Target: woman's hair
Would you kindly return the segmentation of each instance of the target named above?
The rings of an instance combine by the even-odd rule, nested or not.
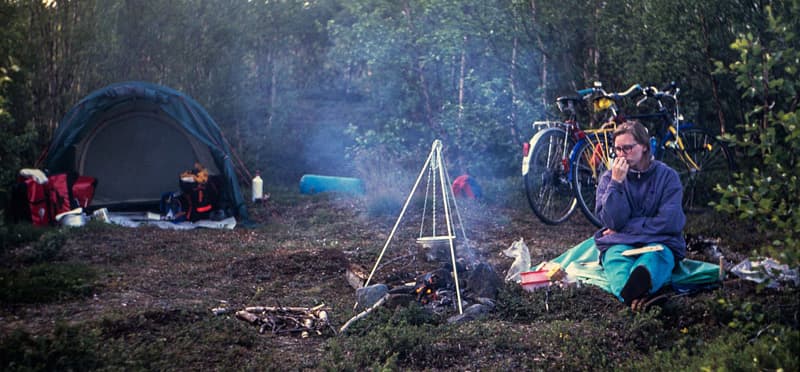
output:
[[[647,152],[650,152],[650,136],[647,128],[638,121],[633,120],[629,120],[617,125],[617,126],[614,132],[614,137],[624,134],[629,134],[633,137],[635,142],[639,144],[643,145]]]

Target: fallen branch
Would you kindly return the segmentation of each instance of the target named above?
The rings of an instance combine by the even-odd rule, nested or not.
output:
[[[293,307],[271,306],[258,306],[248,307],[235,313],[235,317],[251,324],[259,326],[259,333],[263,333],[270,329],[271,334],[300,333],[303,338],[309,337],[312,331],[318,335],[322,335],[322,330],[330,327],[335,335],[336,329],[331,327],[325,305],[323,304],[314,307]],[[225,313],[213,308],[212,311],[216,316]]]
[[[343,333],[352,323],[364,317],[376,308],[382,305],[389,298],[389,294],[387,293],[374,304],[349,320],[340,328],[339,333]]]
[[[293,307],[271,306],[260,306],[246,307],[244,311],[251,312],[307,312],[315,312],[325,307],[324,303],[313,307]]]

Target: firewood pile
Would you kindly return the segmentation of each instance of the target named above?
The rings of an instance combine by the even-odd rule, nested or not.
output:
[[[299,334],[303,338],[308,338],[311,334],[322,335],[325,329],[331,329],[335,334],[335,329],[330,325],[328,315],[327,309],[323,303],[312,308],[304,307],[260,306],[247,307],[242,310],[236,311],[235,317],[254,325],[259,326],[259,333],[270,332],[275,335],[282,334]],[[229,312],[228,309],[216,308],[211,310],[215,315],[219,315]]]

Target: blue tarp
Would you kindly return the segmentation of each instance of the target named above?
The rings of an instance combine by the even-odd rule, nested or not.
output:
[[[589,238],[549,262],[561,265],[569,276],[585,283],[595,285],[610,292],[603,268],[599,263],[599,252],[595,245],[594,238]],[[671,282],[674,288],[683,288],[713,284],[718,282],[720,267],[715,264],[687,259],[682,259],[673,271]],[[547,262],[544,262],[536,266],[533,270],[540,270]]]

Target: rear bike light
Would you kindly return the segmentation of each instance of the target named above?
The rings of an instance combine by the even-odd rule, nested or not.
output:
[[[527,157],[529,154],[530,148],[530,144],[529,142],[525,142],[523,145],[523,151],[522,149],[523,155],[523,157]]]

